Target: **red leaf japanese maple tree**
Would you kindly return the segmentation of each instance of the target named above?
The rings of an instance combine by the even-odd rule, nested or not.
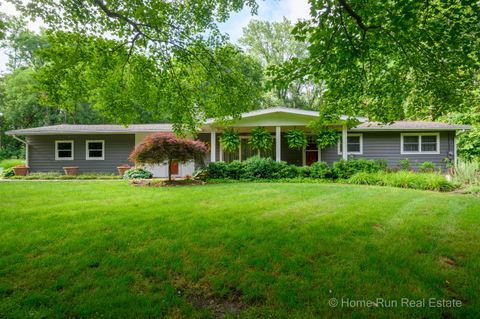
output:
[[[168,179],[171,180],[171,165],[173,161],[184,163],[190,160],[203,161],[204,157],[208,151],[207,146],[202,142],[178,137],[172,133],[154,133],[145,137],[143,141],[135,147],[129,157],[130,160],[136,163],[153,165],[168,162]]]

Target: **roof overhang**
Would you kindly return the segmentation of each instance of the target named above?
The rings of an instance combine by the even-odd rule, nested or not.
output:
[[[226,122],[228,127],[245,127],[268,126],[305,126],[316,119],[320,116],[318,111],[303,110],[290,108],[278,107],[271,108],[253,111],[252,112],[242,113],[239,119],[229,118]],[[362,117],[350,117],[343,115],[339,117],[338,124],[342,124],[347,121],[355,118],[358,122],[363,123],[367,121],[367,119]],[[206,120],[205,124],[211,126],[225,126],[224,123],[214,118],[210,118]]]

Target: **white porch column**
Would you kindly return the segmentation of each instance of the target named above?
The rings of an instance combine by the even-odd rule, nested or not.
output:
[[[347,139],[348,134],[347,131],[347,126],[344,124],[342,127],[342,158],[345,160],[349,159],[348,158],[347,148],[348,144]]]
[[[280,126],[276,126],[276,161],[279,162],[281,161],[281,128]]]
[[[216,133],[215,129],[212,129],[211,134],[210,149],[211,147],[211,162],[216,162]]]

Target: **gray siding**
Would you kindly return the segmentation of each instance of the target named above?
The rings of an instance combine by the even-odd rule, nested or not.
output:
[[[27,141],[29,145],[29,164],[31,172],[63,172],[63,167],[68,166],[79,166],[79,173],[86,173],[90,172],[101,173],[113,173],[117,172],[116,167],[122,164],[130,163],[127,158],[133,149],[135,144],[135,134],[104,135],[99,134],[97,135],[65,135],[43,136],[28,136]],[[74,160],[55,160],[55,140],[74,140]],[[105,140],[105,149],[104,160],[86,160],[86,140]]]
[[[382,159],[387,160],[389,167],[393,168],[398,167],[398,161],[408,158],[413,168],[417,168],[422,163],[426,161],[430,161],[436,164],[440,168],[445,168],[445,164],[444,159],[448,157],[453,160],[454,150],[454,140],[455,132],[440,132],[440,154],[401,154],[401,132],[363,132],[363,155],[352,155],[348,158]],[[338,146],[336,145],[323,150],[321,155],[323,160],[330,164],[335,161],[341,159],[341,155],[338,155]],[[353,132],[357,134],[362,132]]]

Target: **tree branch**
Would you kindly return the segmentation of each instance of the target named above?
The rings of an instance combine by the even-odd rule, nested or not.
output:
[[[383,27],[380,25],[365,25],[362,18],[358,15],[346,1],[347,0],[339,0],[340,4],[347,13],[356,20],[357,25],[364,31],[364,35],[368,30],[374,29],[377,29]]]

